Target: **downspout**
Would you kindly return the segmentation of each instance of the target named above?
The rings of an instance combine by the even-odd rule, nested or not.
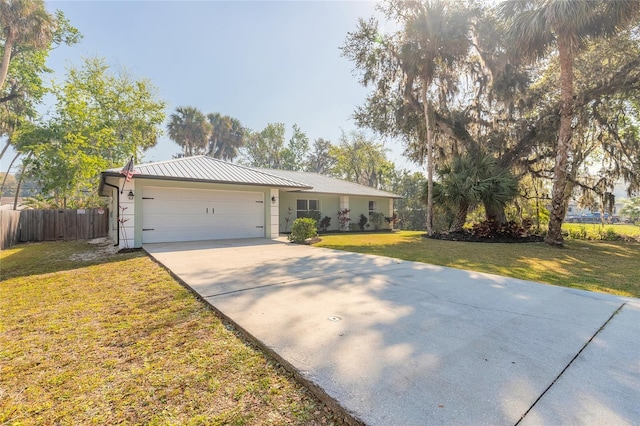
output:
[[[116,203],[118,207],[116,211],[116,222],[118,223],[117,230],[117,235],[116,242],[115,246],[119,246],[119,242],[120,238],[119,239],[120,234],[119,223],[119,208],[120,204],[119,199],[120,198],[119,187],[106,182],[106,179],[103,183],[105,185],[116,189],[117,203]]]

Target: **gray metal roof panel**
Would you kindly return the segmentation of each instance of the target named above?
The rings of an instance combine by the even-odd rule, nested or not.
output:
[[[301,190],[298,192],[315,193],[323,193],[341,195],[363,196],[378,197],[401,199],[402,196],[351,182],[315,173],[282,170],[262,169],[257,169],[283,178],[303,182],[313,188]]]
[[[297,181],[272,174],[268,172],[223,161],[206,156],[195,156],[144,164],[134,165],[134,177],[158,179],[162,178],[174,180],[185,180],[250,185],[269,186],[299,189],[310,189],[309,185]],[[111,174],[119,174],[121,169],[115,168],[106,171]]]

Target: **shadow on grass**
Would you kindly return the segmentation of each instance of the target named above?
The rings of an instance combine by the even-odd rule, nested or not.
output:
[[[637,281],[637,272],[640,268],[640,244],[620,242],[602,242],[568,241],[564,249],[554,249],[543,243],[483,243],[448,241],[428,239],[417,236],[389,241],[376,240],[373,235],[366,241],[354,240],[352,244],[344,237],[334,243],[329,236],[318,246],[359,253],[372,254],[412,261],[500,275],[515,278],[562,286],[625,296],[640,297],[640,285]]]
[[[142,251],[138,251],[126,253],[116,253],[117,249],[110,242],[106,243],[92,244],[85,240],[78,241],[64,241],[29,243],[21,244],[2,251],[0,255],[0,281],[21,277],[72,270],[94,265],[122,261],[147,255]]]

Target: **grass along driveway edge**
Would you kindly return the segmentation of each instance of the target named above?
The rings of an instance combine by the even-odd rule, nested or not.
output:
[[[134,253],[93,258],[87,254],[97,249],[83,242],[24,244],[1,252],[2,272],[0,286],[0,423],[41,424],[63,423],[208,424],[331,424],[337,422],[330,411],[276,362],[243,340],[205,305],[179,284],[163,269],[142,253]]]
[[[360,253],[372,254],[425,263],[499,275],[532,281],[629,297],[640,298],[640,282],[637,278],[640,270],[640,243],[613,241],[582,241],[568,240],[564,249],[552,248],[543,243],[476,243],[436,240],[423,237],[424,232],[414,231],[402,231],[391,233],[349,233],[324,235],[316,246]]]

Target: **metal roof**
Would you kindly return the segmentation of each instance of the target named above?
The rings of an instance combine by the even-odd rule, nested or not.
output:
[[[134,177],[143,178],[177,180],[250,185],[267,186],[284,188],[305,189],[311,189],[309,185],[273,174],[269,172],[239,165],[220,160],[207,156],[194,156],[164,161],[134,165]],[[102,175],[114,175],[121,176],[119,167],[105,171]]]
[[[379,197],[401,199],[402,196],[362,185],[323,175],[315,173],[280,170],[264,169],[257,169],[280,177],[284,179],[288,179],[303,182],[313,188],[293,192],[318,193],[323,193],[341,195]]]

